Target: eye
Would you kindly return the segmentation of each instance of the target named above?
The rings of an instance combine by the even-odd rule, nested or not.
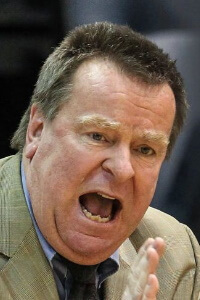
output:
[[[145,146],[141,146],[139,149],[139,153],[140,151],[143,155],[148,156],[150,156],[154,154],[155,154],[155,152],[151,147]]]
[[[98,141],[106,141],[105,137],[101,134],[96,132],[94,133],[90,133],[89,135],[93,140]]]

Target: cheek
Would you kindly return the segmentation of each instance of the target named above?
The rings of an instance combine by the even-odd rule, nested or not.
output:
[[[151,173],[149,177],[148,177],[144,180],[143,181],[142,192],[145,198],[145,201],[143,201],[147,203],[148,206],[150,204],[154,195],[157,184],[158,177],[158,173],[154,174],[155,173]]]
[[[60,180],[64,181],[70,181],[70,185],[76,182],[80,183],[84,180],[85,176],[87,176],[95,166],[95,162],[89,157],[85,154],[85,155],[79,152],[73,152],[69,153],[65,153],[67,154],[65,156],[61,158],[57,157],[53,163],[52,169],[53,173],[57,173],[58,174],[54,176],[58,176]]]
[[[78,173],[82,168],[84,161],[84,157],[82,151],[80,151],[78,147],[72,147],[71,143],[67,143],[61,139],[55,140],[53,146],[52,143],[41,145],[37,152],[35,156],[36,163],[40,168],[42,172],[47,173],[47,178],[60,178],[60,177],[64,179],[74,173]]]
[[[148,208],[152,200],[155,190],[157,182],[159,171],[158,169],[148,169],[144,170],[138,174],[136,174],[134,181],[133,194],[133,198],[127,206],[126,215],[127,219],[129,219],[130,224],[137,223],[139,222]]]
[[[65,151],[65,153],[60,154],[60,152],[56,151],[54,153],[50,153],[50,156],[43,159],[39,159],[40,165],[37,164],[37,170],[40,169],[40,175],[38,179],[40,188],[40,190],[45,191],[48,196],[49,201],[53,198],[60,202],[60,204],[65,202],[66,199],[72,199],[76,198],[79,193],[84,181],[92,175],[97,168],[98,164],[97,160],[91,155],[84,154],[80,151],[70,149],[70,151]],[[41,180],[42,177],[45,180]]]
[[[139,179],[141,183],[141,188],[142,188],[144,193],[151,195],[149,196],[153,196],[152,194],[154,193],[157,183],[159,175],[161,164],[162,163],[155,162],[155,163],[152,167],[148,168],[144,168],[142,172],[140,173],[139,178]]]

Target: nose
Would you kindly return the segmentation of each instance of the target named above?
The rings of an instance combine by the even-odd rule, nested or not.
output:
[[[115,180],[121,183],[125,182],[133,177],[134,177],[135,173],[132,163],[131,158],[131,154],[129,148],[122,147],[119,149],[114,149],[110,150],[112,151],[109,156],[102,164],[103,169],[107,172],[111,174],[115,177]]]

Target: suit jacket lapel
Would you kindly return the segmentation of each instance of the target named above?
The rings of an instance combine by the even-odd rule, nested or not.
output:
[[[11,257],[16,251],[23,240],[25,235],[32,225],[31,221],[25,200],[21,184],[20,171],[20,155],[13,156],[0,161],[0,179],[0,204],[1,208],[0,215],[1,232],[0,233],[1,237],[0,242],[0,252],[9,257]]]
[[[5,266],[1,272],[0,281],[0,286],[3,288],[2,295],[10,296],[11,299],[49,299],[55,300],[59,299],[56,287],[51,268],[42,250],[36,235],[34,228],[32,227],[27,234],[25,238],[20,246],[16,252],[8,262]]]
[[[4,266],[0,273],[0,283],[1,289],[0,294],[0,298],[6,296],[10,299],[50,299],[55,300],[59,299],[51,268],[42,250],[33,226],[30,217],[25,201],[23,191],[21,186],[20,169],[20,157],[18,155],[1,162],[3,165],[0,170],[1,184],[0,190],[1,214],[0,219],[2,231],[0,232],[1,236],[0,243],[0,253],[9,258],[8,262]]]
[[[120,300],[122,299],[122,295],[125,289],[127,282],[127,278],[129,273],[130,267],[133,262],[135,258],[137,253],[135,249],[129,239],[127,239],[122,245],[120,248],[120,267],[119,271],[110,277],[106,280],[105,287],[105,299],[114,300]]]

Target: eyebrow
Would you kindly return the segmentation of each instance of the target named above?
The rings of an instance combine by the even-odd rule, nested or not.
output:
[[[100,128],[106,128],[116,130],[118,129],[119,131],[122,126],[120,122],[114,121],[109,119],[102,116],[101,116],[94,114],[95,115],[86,116],[82,116],[78,118],[77,117],[77,122],[76,122],[78,127],[82,126],[84,127],[89,125],[90,126],[94,126]]]
[[[142,133],[141,138],[142,138],[147,141],[159,142],[166,146],[168,146],[169,142],[169,139],[165,133],[157,131],[151,130],[147,130]]]
[[[123,132],[127,128],[120,123],[121,122],[114,121],[102,116],[95,114],[91,114],[93,115],[78,117],[76,121],[77,127],[76,125],[77,128],[90,126],[94,126],[100,129],[105,129],[118,130],[119,132]],[[169,139],[167,135],[163,132],[162,131],[148,130],[141,131],[136,129],[136,132],[134,129],[134,135],[136,135],[140,138],[143,139],[148,142],[157,142],[166,146],[169,144]]]

